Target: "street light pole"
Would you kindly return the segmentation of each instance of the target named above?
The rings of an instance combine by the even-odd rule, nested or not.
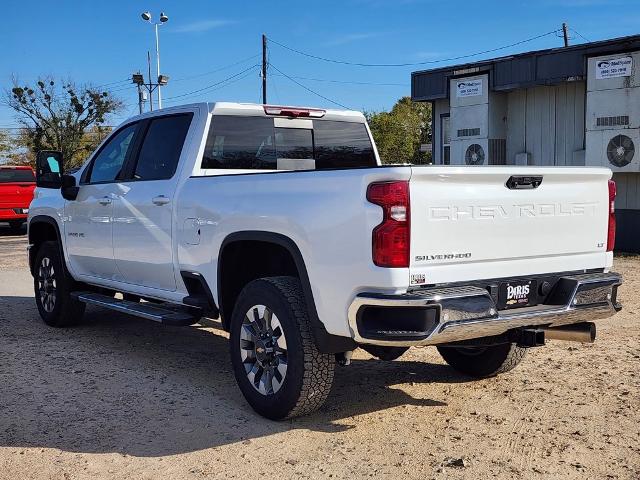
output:
[[[153,25],[155,30],[156,52],[157,78],[156,83],[158,103],[158,108],[162,108],[162,101],[161,88],[159,87],[166,85],[169,78],[169,76],[161,75],[160,70],[159,37],[158,27],[162,25],[168,21],[168,16],[163,12],[160,13],[159,22],[153,22],[151,13],[147,11],[142,13],[141,16],[143,20]],[[151,85],[151,78],[149,78]]]
[[[156,50],[157,75],[159,79],[160,76],[160,63],[159,44],[158,23],[154,23],[155,28]],[[162,88],[158,87],[158,108],[162,108],[162,102],[161,89]]]

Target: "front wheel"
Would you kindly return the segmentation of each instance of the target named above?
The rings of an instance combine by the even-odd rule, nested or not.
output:
[[[295,277],[270,277],[256,280],[245,286],[238,298],[231,317],[230,352],[235,376],[240,389],[248,402],[256,412],[270,419],[276,420],[304,415],[317,410],[327,398],[333,381],[335,366],[335,355],[318,352],[315,344],[300,283]]]
[[[517,366],[523,358],[526,352],[525,348],[519,347],[514,343],[506,343],[498,345],[461,347],[438,346],[437,349],[445,361],[451,366],[462,373],[475,377],[482,378],[494,376],[511,370]]]
[[[62,256],[57,242],[47,241],[42,244],[38,250],[35,261],[34,278],[34,290],[37,307],[41,317],[48,326],[61,327],[75,325],[81,321],[85,310],[85,304],[72,298],[71,293],[75,283],[64,267]]]

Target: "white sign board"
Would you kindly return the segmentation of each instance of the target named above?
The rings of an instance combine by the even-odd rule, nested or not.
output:
[[[598,60],[596,63],[596,79],[606,79],[620,77],[629,77],[632,73],[633,61],[631,56],[627,56],[623,57]]]
[[[456,97],[459,98],[467,97],[476,96],[482,95],[482,79],[477,79],[475,80],[462,80],[456,82]]]
[[[433,147],[431,143],[426,143],[428,144],[421,144],[419,149],[421,153],[422,152],[427,153],[432,153],[433,149]]]

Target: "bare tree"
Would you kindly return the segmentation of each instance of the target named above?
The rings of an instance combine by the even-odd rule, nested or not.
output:
[[[82,163],[89,152],[93,150],[109,129],[104,126],[106,117],[122,109],[122,102],[109,93],[88,85],[77,86],[72,82],[64,82],[59,88],[53,79],[45,78],[37,81],[35,85],[20,86],[15,78],[13,88],[6,92],[5,104],[16,112],[16,118],[22,127],[21,134],[23,146],[33,153],[43,149],[52,149],[61,151],[69,168]]]

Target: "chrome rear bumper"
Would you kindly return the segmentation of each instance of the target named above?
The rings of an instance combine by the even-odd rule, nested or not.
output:
[[[565,276],[561,277],[548,298],[551,303],[516,309],[498,311],[494,300],[487,289],[475,286],[460,286],[428,289],[397,295],[362,293],[353,300],[348,312],[349,323],[353,339],[358,343],[392,346],[433,345],[498,335],[521,327],[566,325],[610,317],[622,308],[617,301],[617,288],[622,282],[622,277],[616,273],[591,273]],[[385,327],[374,331],[365,329],[367,309],[370,317],[384,318],[385,325],[393,325],[394,317],[405,322],[408,317],[423,317],[424,328],[397,330],[392,327]],[[416,324],[412,319],[409,323]]]

